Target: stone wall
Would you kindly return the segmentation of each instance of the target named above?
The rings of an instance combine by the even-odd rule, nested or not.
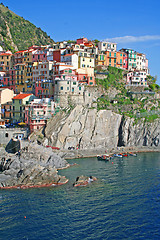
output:
[[[0,144],[4,144],[4,145],[8,144],[8,142],[12,139],[10,138],[14,138],[19,137],[17,138],[22,139],[27,138],[27,130],[15,128],[11,129],[12,128],[7,128],[3,129],[0,129]]]

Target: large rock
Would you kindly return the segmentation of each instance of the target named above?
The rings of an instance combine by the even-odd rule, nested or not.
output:
[[[78,146],[82,149],[93,149],[105,147],[111,148],[112,147],[116,147],[118,143],[118,138],[119,128],[121,121],[122,116],[113,112],[109,110],[102,110],[98,111],[95,109],[91,109],[85,108],[79,105],[72,110],[71,114],[67,117],[63,115],[59,121],[59,125],[55,124],[56,118],[51,121],[47,126],[45,130],[45,135],[48,141],[44,140],[47,144],[52,146],[56,146],[62,149],[68,149],[68,147],[74,146],[74,147]]]
[[[0,159],[0,171],[1,169],[0,178],[0,188],[9,187],[18,187],[16,186],[23,187],[44,186],[48,186],[52,184],[62,184],[68,181],[66,178],[58,175],[57,170],[69,166],[66,160],[63,159],[59,156],[54,153],[51,148],[46,148],[37,144],[29,144],[26,148],[21,150],[19,154],[10,155],[6,153]],[[3,152],[1,148],[1,152]]]
[[[59,147],[61,149],[67,149],[72,146],[76,148],[79,146],[79,148],[84,150],[91,149],[98,149],[105,148],[109,149],[114,148],[118,146],[145,146],[156,147],[160,146],[159,136],[160,132],[160,119],[158,119],[153,122],[145,122],[143,118],[136,124],[135,120],[128,117],[123,118],[121,114],[117,114],[110,110],[103,110],[97,111],[97,109],[91,109],[78,105],[73,109],[69,115],[59,112],[54,118],[50,120],[46,127],[45,132],[45,137],[42,144]]]

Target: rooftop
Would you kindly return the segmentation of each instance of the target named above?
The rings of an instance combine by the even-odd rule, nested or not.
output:
[[[19,94],[12,99],[23,99],[29,96],[34,95],[32,94]]]

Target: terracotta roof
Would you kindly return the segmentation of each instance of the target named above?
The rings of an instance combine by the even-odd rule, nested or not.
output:
[[[10,53],[1,53],[0,56],[4,56],[4,55],[8,56],[9,55],[13,55]]]
[[[33,94],[19,94],[12,99],[23,99]]]
[[[25,52],[28,50],[22,50],[20,51],[15,52],[15,54]]]
[[[64,56],[64,57],[74,55],[72,54],[67,54],[65,55]],[[63,56],[63,55],[62,54],[62,56]]]

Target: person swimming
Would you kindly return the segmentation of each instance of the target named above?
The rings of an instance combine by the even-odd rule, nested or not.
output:
[[[93,179],[91,175],[88,180],[88,184],[89,183],[93,182]]]

